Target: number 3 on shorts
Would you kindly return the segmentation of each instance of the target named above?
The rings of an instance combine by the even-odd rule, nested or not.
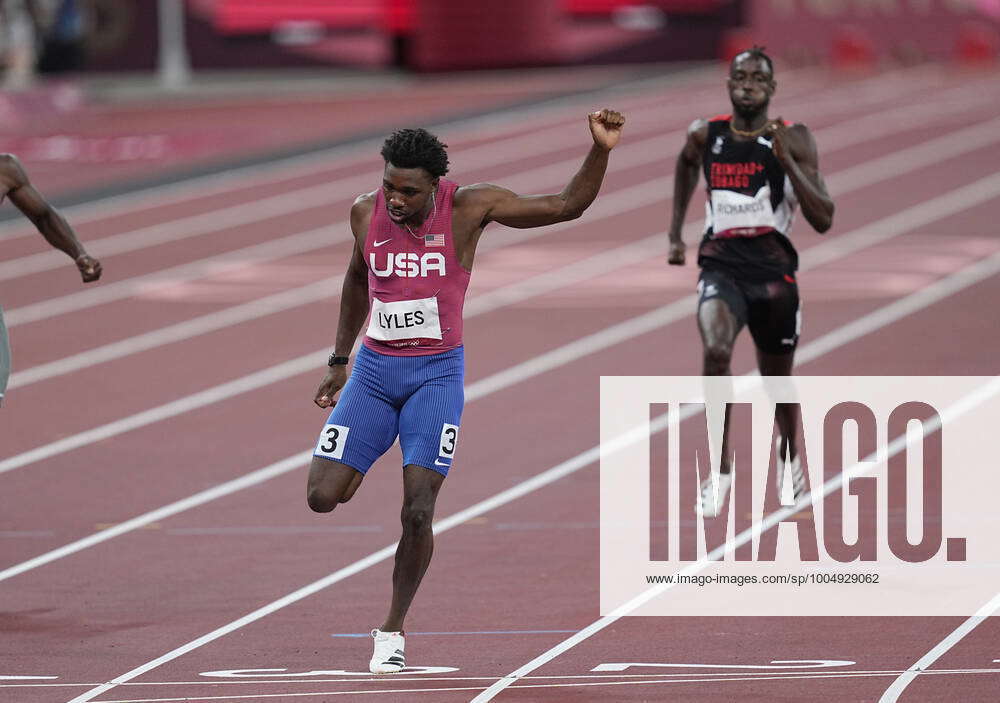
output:
[[[444,423],[440,439],[440,456],[448,458],[453,458],[457,440],[458,426]]]
[[[342,460],[345,445],[350,428],[345,426],[330,424],[324,426],[322,431],[314,453],[316,455],[323,456],[338,460]]]

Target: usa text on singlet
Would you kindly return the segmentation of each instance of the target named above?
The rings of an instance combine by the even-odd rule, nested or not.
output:
[[[440,353],[461,346],[462,340],[464,300],[471,273],[461,266],[456,253],[452,230],[452,207],[457,184],[442,178],[437,188],[432,216],[413,232],[393,222],[387,213],[383,191],[378,191],[363,252],[368,268],[370,315],[364,345],[381,353],[400,356],[416,356]]]
[[[738,138],[730,130],[730,115],[714,117],[708,124],[708,133],[703,156],[703,167],[707,185],[706,230],[699,249],[698,264],[705,269],[724,271],[736,277],[756,281],[770,280],[793,274],[798,264],[797,254],[787,235],[791,228],[797,203],[794,192],[782,166],[774,154],[770,137]]]

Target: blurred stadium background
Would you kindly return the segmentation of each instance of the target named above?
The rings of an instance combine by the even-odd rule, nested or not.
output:
[[[0,102],[0,134],[5,150],[17,153],[31,166],[34,179],[54,197],[78,201],[148,177],[211,162],[298,148],[381,128],[367,119],[352,126],[348,120],[302,121],[302,101],[324,102],[333,112],[350,104],[349,96],[391,92],[427,82],[439,86],[456,72],[465,72],[455,85],[480,94],[491,80],[496,104],[580,89],[622,74],[566,70],[570,67],[629,67],[629,77],[641,66],[657,72],[730,57],[737,48],[755,43],[765,45],[783,68],[825,64],[839,70],[869,71],[930,61],[993,69],[1000,46],[1000,0],[502,0],[85,0],[0,0],[0,50],[5,76]],[[517,85],[505,78],[477,79],[483,70],[518,69]],[[255,97],[269,106],[268,114],[246,115],[247,101]],[[71,163],[88,166],[86,183],[58,166]],[[237,129],[227,128],[226,105],[246,116]],[[193,118],[188,111],[195,100],[216,110]],[[16,216],[6,208],[1,217]]]

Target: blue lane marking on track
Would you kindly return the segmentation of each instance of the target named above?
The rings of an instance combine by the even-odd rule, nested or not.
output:
[[[405,636],[426,635],[508,635],[531,634],[574,634],[578,630],[500,630],[496,631],[461,631],[439,632],[407,632]],[[368,631],[364,633],[335,633],[330,635],[331,637],[350,638],[367,638],[372,636]]]
[[[169,534],[202,536],[207,535],[235,535],[272,534],[315,534],[369,532],[383,532],[383,527],[376,525],[332,525],[322,526],[317,525],[313,526],[245,526],[172,528],[165,531]]]

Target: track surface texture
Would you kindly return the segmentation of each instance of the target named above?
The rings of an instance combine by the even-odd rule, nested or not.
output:
[[[66,213],[107,272],[100,284],[82,289],[71,266],[18,219],[0,224],[0,291],[13,345],[14,374],[0,424],[0,699],[20,703],[142,701],[719,701],[997,701],[1000,688],[1000,625],[991,617],[953,637],[963,618],[623,618],[574,641],[569,638],[598,622],[598,386],[601,375],[699,375],[701,347],[694,319],[695,249],[703,195],[690,207],[689,266],[665,265],[673,164],[690,120],[727,109],[722,71],[716,67],[618,84],[598,91],[450,122],[441,130],[458,182],[492,181],[522,192],[556,192],[575,171],[589,145],[585,114],[606,105],[627,113],[627,128],[596,204],[575,222],[537,230],[486,229],[466,307],[467,401],[456,463],[438,500],[436,555],[409,614],[406,674],[368,676],[369,630],[380,623],[388,603],[401,493],[398,447],[377,462],[354,499],[330,515],[312,515],[303,499],[308,455],[326,415],[310,402],[335,332],[340,281],[351,248],[346,216],[354,196],[379,184],[378,144],[372,141],[67,208]],[[925,66],[862,76],[840,76],[816,70],[783,72],[771,114],[810,125],[837,209],[834,229],[820,238],[800,219],[791,234],[804,262],[800,282],[805,318],[796,373],[815,375],[989,375],[997,373],[994,302],[1000,297],[1000,239],[995,228],[1000,199],[1000,85],[988,75]],[[441,82],[414,100],[366,98],[350,106],[350,120],[373,128],[492,110],[515,94]],[[748,334],[742,334],[732,366],[737,375],[755,368]],[[273,108],[263,105],[227,139],[262,129]],[[780,660],[842,660],[840,667],[780,668]],[[217,130],[245,106],[205,108]],[[946,639],[949,643],[903,686],[900,677]],[[608,661],[677,665],[594,672]],[[46,181],[68,190],[67,174],[45,167]],[[868,315],[873,324],[854,334],[848,326]],[[342,113],[332,102],[318,118]]]

